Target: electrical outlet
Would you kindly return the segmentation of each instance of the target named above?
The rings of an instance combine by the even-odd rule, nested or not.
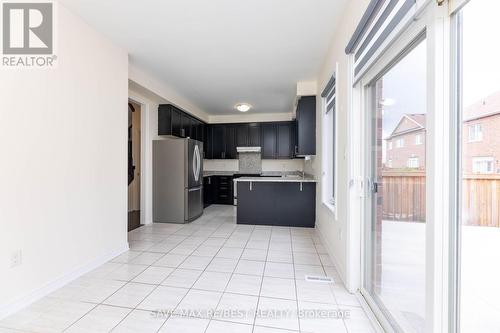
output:
[[[342,239],[342,231],[343,230],[339,229],[338,236],[339,241],[343,240]]]
[[[22,263],[22,252],[21,250],[17,250],[11,254],[11,260],[10,267],[13,268],[21,265]]]

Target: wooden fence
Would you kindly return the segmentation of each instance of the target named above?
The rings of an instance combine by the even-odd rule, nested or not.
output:
[[[426,216],[425,194],[426,188],[426,179],[424,171],[391,171],[383,170],[382,175],[382,219],[389,220],[419,222],[425,222]],[[487,174],[474,174],[464,176],[462,186],[462,220],[464,225],[475,226],[479,226],[500,227],[500,174],[485,175]]]
[[[382,171],[382,218],[385,220],[409,221],[416,222],[425,222],[426,203],[425,198],[426,189],[425,184],[425,171]]]

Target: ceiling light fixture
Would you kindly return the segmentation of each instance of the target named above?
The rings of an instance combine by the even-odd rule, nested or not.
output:
[[[244,103],[240,103],[235,106],[235,107],[238,111],[242,112],[246,112],[250,110],[251,106],[248,104]]]

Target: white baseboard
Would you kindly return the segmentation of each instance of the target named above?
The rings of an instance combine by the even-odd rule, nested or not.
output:
[[[331,248],[323,232],[317,223],[316,224],[316,229],[325,247],[337,270],[344,285],[346,285],[345,281],[346,277],[345,272],[342,266],[340,265],[338,260]]]
[[[83,265],[65,274],[41,287],[31,291],[25,294],[13,301],[2,305],[0,305],[0,320],[20,310],[46,296],[76,279],[91,271],[119,255],[127,251],[129,248],[128,242],[126,244],[99,257],[86,264]]]

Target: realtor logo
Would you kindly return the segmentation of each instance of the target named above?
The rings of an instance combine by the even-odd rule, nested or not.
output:
[[[2,42],[3,50],[2,67],[52,67],[53,63],[56,58],[54,54],[54,25],[53,2],[42,2],[24,3],[13,1],[4,1],[2,4]]]

